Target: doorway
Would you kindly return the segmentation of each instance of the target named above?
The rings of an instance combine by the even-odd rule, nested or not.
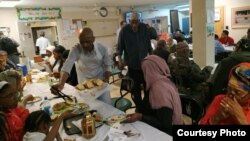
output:
[[[40,36],[41,32],[44,32],[45,34],[45,38],[47,38],[50,42],[50,44],[56,46],[58,43],[57,29],[56,26],[47,26],[43,27],[33,27],[31,28],[32,30],[34,45],[35,47],[36,45],[36,41]]]
[[[189,17],[184,17],[186,18],[182,18],[182,31],[186,34],[184,35],[189,35],[190,31],[189,26]]]

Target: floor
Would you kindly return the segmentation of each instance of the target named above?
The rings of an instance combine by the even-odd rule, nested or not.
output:
[[[111,92],[111,98],[116,97],[120,97],[120,86],[121,82],[117,76],[115,76],[115,80],[119,80],[115,82],[116,83],[111,84],[112,89]],[[184,115],[183,116],[183,120],[185,125],[187,125],[191,124],[191,119],[188,117]],[[127,109],[126,114],[130,114],[135,112],[135,108],[132,108],[128,110]],[[133,107],[134,105],[133,100],[131,98],[129,93],[128,95],[124,96],[128,99],[132,101],[131,102],[133,103]]]
[[[116,97],[120,97],[120,88],[121,82],[122,81],[117,79],[119,79],[116,75],[115,77],[116,78],[114,79],[119,81],[114,82],[116,83],[111,84],[112,89],[111,92],[111,98]],[[130,114],[135,112],[135,108],[132,108],[128,110],[127,109],[126,114]],[[134,105],[132,98],[131,100],[131,95],[129,94],[124,97],[128,99],[133,103],[133,105],[131,106],[135,106]]]

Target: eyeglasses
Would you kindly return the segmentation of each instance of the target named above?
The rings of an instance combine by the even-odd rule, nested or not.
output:
[[[228,86],[228,92],[230,92],[229,95],[229,97],[233,99],[235,97],[238,99],[242,99],[246,97],[248,94],[248,92],[241,89],[234,88],[230,86]]]

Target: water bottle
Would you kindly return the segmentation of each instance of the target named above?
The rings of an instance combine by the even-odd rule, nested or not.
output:
[[[53,114],[52,113],[52,110],[50,102],[47,97],[44,97],[44,100],[42,105],[42,109],[49,115]]]

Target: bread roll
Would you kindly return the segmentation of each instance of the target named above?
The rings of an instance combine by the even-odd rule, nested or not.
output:
[[[75,87],[75,88],[79,90],[84,90],[85,88],[83,84],[81,83],[79,84]]]
[[[93,83],[97,86],[101,86],[105,83],[100,79],[96,79],[92,81],[94,82]]]
[[[90,89],[94,87],[94,83],[93,85],[92,81],[88,81],[83,85],[87,88]]]

